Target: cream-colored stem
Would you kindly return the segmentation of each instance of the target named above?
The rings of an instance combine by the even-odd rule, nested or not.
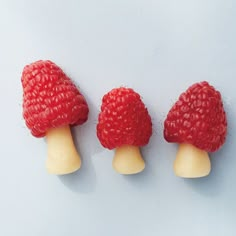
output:
[[[59,175],[68,174],[74,172],[80,168],[81,164],[81,160],[79,155],[76,150],[71,133],[70,128],[69,126],[64,126],[62,127],[49,129],[46,135],[46,136],[48,147],[48,157],[46,163],[46,167],[49,173]]]
[[[182,143],[184,144],[180,144],[174,164],[174,170],[176,175],[180,177],[189,178],[197,178],[206,176],[210,173],[211,169],[211,165],[209,157],[207,152],[200,149],[190,144]]]
[[[113,162],[113,167],[118,173],[123,174],[135,174],[141,172],[145,167],[145,163],[141,155],[139,147],[128,145],[123,145],[123,146],[116,148],[114,157]]]

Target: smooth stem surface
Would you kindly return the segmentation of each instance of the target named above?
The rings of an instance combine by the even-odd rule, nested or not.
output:
[[[129,145],[126,145],[116,148],[114,157],[113,162],[113,167],[118,173],[123,174],[135,174],[141,172],[145,167],[145,163],[141,155],[139,147]]]
[[[48,146],[48,157],[46,163],[46,167],[49,173],[59,175],[68,174],[74,172],[80,168],[81,164],[81,160],[79,155],[77,152],[74,144],[69,126],[62,126],[64,127],[54,128],[50,129],[47,133],[46,137]]]
[[[174,165],[174,170],[176,175],[180,177],[189,178],[197,178],[206,176],[210,173],[211,169],[211,165],[209,157],[207,152],[199,149],[194,146],[193,145],[184,143],[185,144],[180,144],[179,147]]]

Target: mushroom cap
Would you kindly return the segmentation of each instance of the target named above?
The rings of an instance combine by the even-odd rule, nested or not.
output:
[[[98,118],[97,131],[97,136],[101,143],[105,148],[112,149],[124,145],[143,146],[147,144],[152,134],[152,125],[151,118],[146,107],[145,106],[140,97],[140,95],[130,88],[121,87],[113,89],[105,95],[102,100],[101,111]]]
[[[85,99],[71,80],[62,70],[62,69],[49,60],[45,61],[40,60],[24,67],[21,79],[23,90],[23,116],[27,126],[31,131],[32,135],[36,137],[43,137],[50,128],[54,128],[66,125],[79,125],[87,121],[89,109]]]
[[[219,149],[225,142],[227,131],[227,121],[220,92],[218,91],[206,81],[194,84],[185,92],[180,95],[179,99],[170,110],[164,123],[164,137],[168,142],[183,143],[188,143],[193,145],[202,150],[209,152],[213,152]]]

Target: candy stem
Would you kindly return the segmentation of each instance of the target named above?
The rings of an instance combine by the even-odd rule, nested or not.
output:
[[[48,157],[46,161],[46,167],[48,172],[52,174],[60,175],[67,174],[74,172],[80,168],[81,164],[81,160],[79,155],[76,150],[71,133],[70,129],[69,125],[57,128],[53,128],[49,130],[48,131],[46,135],[47,142],[48,146]]]
[[[174,165],[174,170],[176,175],[180,177],[189,178],[197,178],[206,176],[210,173],[211,169],[211,165],[209,157],[207,152],[200,149],[190,144],[189,144],[184,143],[179,145],[179,147]]]
[[[123,145],[123,146],[116,148],[114,157],[113,162],[113,167],[118,173],[123,174],[135,174],[141,172],[145,167],[145,163],[141,155],[139,147],[128,145]]]

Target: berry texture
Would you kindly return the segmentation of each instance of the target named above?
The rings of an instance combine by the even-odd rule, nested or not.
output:
[[[193,145],[202,150],[209,152],[213,152],[219,149],[225,142],[227,130],[227,121],[221,97],[220,92],[215,90],[208,82],[205,81],[197,83],[193,85],[185,92],[180,95],[179,99],[170,110],[164,123],[164,137],[168,142],[183,143],[188,143]]]
[[[23,116],[27,126],[31,131],[32,135],[36,137],[41,137],[45,136],[48,129],[68,125],[79,125],[83,123],[87,120],[89,110],[86,101],[69,77],[57,65],[50,61],[44,61],[40,60],[24,67],[21,79],[23,90]]]
[[[144,104],[141,100],[140,95],[130,88],[120,87],[121,88],[116,88],[107,93],[103,98],[102,101],[101,111],[99,115],[97,127],[97,135],[101,143],[105,148],[112,149],[124,145],[143,146],[147,144],[152,134],[152,125],[151,118],[149,114],[147,109]]]

